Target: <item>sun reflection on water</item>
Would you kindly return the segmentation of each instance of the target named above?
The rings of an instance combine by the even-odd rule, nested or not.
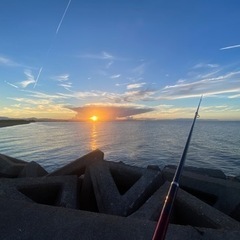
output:
[[[91,135],[90,144],[91,150],[96,150],[98,148],[97,139],[98,135],[96,123],[93,123],[91,129]]]

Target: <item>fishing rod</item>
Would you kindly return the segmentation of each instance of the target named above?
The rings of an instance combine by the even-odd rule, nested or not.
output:
[[[172,209],[174,204],[174,201],[176,197],[179,186],[179,182],[180,178],[184,165],[192,134],[196,119],[199,117],[198,113],[202,99],[202,96],[201,96],[192,124],[182,155],[181,159],[177,168],[169,189],[159,218],[152,240],[164,240],[168,227]]]

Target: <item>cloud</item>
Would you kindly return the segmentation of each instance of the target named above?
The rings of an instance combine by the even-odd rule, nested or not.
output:
[[[52,76],[51,79],[55,80],[61,83],[57,85],[61,87],[62,87],[68,91],[69,91],[73,92],[69,89],[72,88],[72,82],[69,81],[70,74],[62,74],[60,75]]]
[[[179,79],[177,82],[177,83],[181,83],[180,84],[185,82],[187,80],[183,79]]]
[[[203,63],[200,63],[196,64],[194,67],[193,65],[193,69],[206,68],[216,68],[220,66],[217,64],[209,64]]]
[[[62,83],[58,85],[61,87],[62,87],[67,90],[71,92],[73,92],[69,89],[72,88],[72,83],[70,82],[65,82],[67,83]]]
[[[139,89],[135,90],[131,90],[121,93],[112,92],[100,91],[79,91],[77,92],[71,91],[71,93],[58,93],[58,96],[61,96],[67,99],[73,99],[80,100],[88,102],[100,102],[121,103],[128,103],[141,101],[145,101],[152,100],[151,96],[155,93],[155,90],[147,89]]]
[[[114,57],[110,54],[106,52],[102,52],[103,59],[114,59]]]
[[[21,65],[6,57],[2,56],[0,56],[0,65],[2,65],[12,67],[21,66]]]
[[[154,90],[146,89],[139,89],[137,90],[132,90],[121,93],[102,92],[96,92],[94,93],[98,95],[95,98],[96,100],[109,102],[116,103],[130,103],[142,101],[147,101],[151,99],[151,95],[153,95],[155,91]]]
[[[240,45],[232,45],[230,46],[225,47],[219,49],[221,50],[226,50],[235,48],[239,48],[240,46]]]
[[[111,79],[115,79],[120,77],[122,75],[118,74],[117,74],[110,76]]]
[[[133,73],[139,76],[142,76],[143,75],[145,71],[146,65],[147,64],[143,63],[134,68],[132,70]]]
[[[142,83],[129,84],[127,87],[128,90],[133,89],[141,88],[141,87],[147,83],[144,82]]]
[[[70,82],[66,82],[68,83],[63,83],[58,85],[61,86],[65,88],[71,88],[72,87],[72,83]]]
[[[62,98],[60,97],[67,99],[73,99],[89,101],[102,100],[100,99],[106,98],[105,93],[106,92],[96,91],[92,91],[80,92],[82,91],[77,92],[71,91],[71,93],[58,93],[57,97]]]
[[[115,61],[111,61],[106,64],[106,69],[109,69],[114,62]]]
[[[8,67],[19,67],[26,68],[35,69],[34,67],[28,66],[24,64],[20,63],[17,62],[8,57],[1,55],[0,56],[0,65]]]
[[[183,82],[179,82],[174,85],[168,85],[166,86],[158,92],[159,96],[155,99],[174,99],[194,97],[202,95],[214,96],[222,94],[227,94],[227,95],[240,92],[240,71],[234,71],[236,72],[231,72],[209,78],[205,78],[198,80],[189,82],[187,81]]]
[[[130,83],[125,82],[127,83],[116,83],[115,85],[116,87],[125,86],[129,84]]]
[[[46,105],[50,104],[51,101],[44,99],[37,99],[37,100],[26,98],[13,98],[9,97],[7,98],[21,103],[25,103],[33,105],[37,105],[41,104],[42,105]]]
[[[52,76],[51,79],[62,82],[70,80],[69,79],[70,75],[68,74],[62,74],[60,75]]]
[[[88,120],[90,117],[94,115],[98,116],[99,120],[115,120],[123,118],[125,119],[127,118],[131,118],[132,116],[140,114],[149,112],[154,110],[155,109],[151,108],[136,106],[115,105],[106,105],[96,104],[98,105],[92,104],[94,105],[86,105],[82,107],[68,108],[76,112],[77,114],[75,118],[79,120]]]
[[[70,94],[69,96],[64,96],[64,95],[60,93],[52,94],[48,94],[37,91],[34,91],[24,90],[24,92],[28,93],[28,96],[40,99],[58,100],[66,99],[70,98]]]
[[[213,112],[219,112],[217,113],[222,112],[223,112],[231,110],[231,109],[232,108],[227,105],[219,105],[215,106],[211,106],[207,107],[202,106],[201,109],[201,111],[206,113]]]
[[[229,96],[229,98],[233,98],[231,99],[236,98],[240,98],[240,93],[235,95]]]
[[[140,90],[135,90],[124,92],[126,93],[121,94],[117,100],[119,102],[131,102],[148,101],[153,100],[153,98],[151,97],[155,92],[154,90],[148,89],[138,89]]]
[[[33,84],[37,81],[35,80],[33,75],[31,71],[32,70],[25,70],[24,73],[26,75],[27,79],[19,83],[21,86],[21,87],[26,88],[28,85]]]
[[[11,99],[18,102],[17,104],[13,104],[9,107],[5,107],[0,109],[0,115],[2,115],[6,116],[11,115],[11,117],[22,118],[29,118],[33,117],[42,118],[52,118],[57,119],[55,118],[64,119],[70,119],[74,116],[74,112],[70,109],[66,108],[64,104],[57,104],[47,100],[36,100],[25,98],[13,98]]]
[[[82,55],[79,57],[83,58],[86,58],[100,60],[112,60],[116,59],[114,56],[109,53],[105,51],[104,51],[99,54],[88,54]]]

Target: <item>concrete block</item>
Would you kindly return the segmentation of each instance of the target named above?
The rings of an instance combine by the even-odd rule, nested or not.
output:
[[[233,179],[231,180],[235,181],[240,182],[240,175],[233,177]]]
[[[166,240],[217,240],[238,240],[240,231],[239,229],[237,230],[215,229],[207,228],[201,228],[189,226],[184,226],[180,225],[170,224],[166,235]]]
[[[223,171],[216,169],[202,168],[190,166],[185,166],[183,170],[183,173],[188,173],[186,172],[194,173],[202,175],[216,178],[227,179],[227,178]],[[177,166],[175,165],[168,165],[163,169],[174,169],[174,171],[176,170]]]
[[[235,208],[230,214],[230,216],[240,222],[240,204],[238,204]]]
[[[29,162],[25,162],[25,161],[10,157],[6,155],[0,154],[0,177],[8,177],[13,178],[18,176],[19,174],[27,164]]]
[[[92,165],[89,169],[92,181],[94,192],[96,198],[99,211],[103,213],[123,216],[127,216],[133,212],[143,204],[151,195],[162,183],[162,179],[161,172],[156,170],[147,169],[139,168],[111,162],[104,162]],[[136,174],[128,174],[130,172]]]
[[[211,177],[184,171],[181,177],[180,184],[181,188],[205,202],[228,215],[231,215],[236,208],[240,203],[240,183],[233,181]],[[171,181],[175,172],[174,169],[164,168],[163,173],[164,179]]]
[[[78,181],[77,176],[63,176],[59,177],[39,178],[17,178],[13,179],[3,178],[0,179],[0,197],[7,199],[12,199],[25,201],[30,202],[34,202],[42,204],[50,205],[59,206],[70,208],[77,208],[78,204],[77,199],[77,193]]]
[[[202,227],[220,229],[240,229],[240,223],[231,218],[227,215],[214,208],[207,204],[190,194],[180,188],[178,191],[173,210],[172,215],[171,222],[176,224],[185,225],[190,225],[196,227]],[[140,218],[157,221],[159,217],[166,197],[170,186],[170,182],[165,182],[146,202],[145,204],[141,206],[138,210],[128,217]]]
[[[13,240],[18,239],[25,240],[29,239],[38,240],[84,240],[93,240],[97,239],[112,240],[141,240],[152,239],[153,233],[157,222],[116,216],[95,213],[78,210],[36,204],[20,201],[4,199],[0,198],[0,210],[1,214],[0,229],[0,233],[1,239],[8,240]],[[238,240],[240,235],[240,230],[223,230],[192,227],[190,226],[183,226],[170,224],[166,237],[166,240],[193,240],[191,239],[198,240]]]
[[[179,189],[177,194],[176,201],[174,207],[175,223],[183,225],[190,225],[196,227],[201,227],[219,229],[237,230],[240,229],[240,223],[235,220],[227,215],[216,209],[183,190]]]
[[[82,210],[94,212],[99,212],[98,209],[96,200],[93,187],[92,181],[91,179],[89,167],[88,166],[85,172],[84,177],[82,181],[82,185],[79,196],[79,208]]]
[[[170,182],[166,181],[157,191],[153,193],[151,197],[136,211],[127,217],[145,219],[153,221],[158,221],[164,202],[168,192],[170,186]]]
[[[53,176],[72,175],[76,175],[80,176],[80,175],[84,174],[86,167],[87,167],[96,162],[101,161],[102,161],[104,157],[104,153],[101,151],[97,149],[87,154],[68,164],[53,172],[48,174],[47,176]]]
[[[47,175],[48,173],[42,166],[37,163],[33,161],[32,161],[27,164],[26,165],[20,173],[18,177],[41,177]]]

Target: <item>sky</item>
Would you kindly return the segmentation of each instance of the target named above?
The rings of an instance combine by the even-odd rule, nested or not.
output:
[[[34,0],[0,0],[0,117],[19,118],[45,118],[86,120],[95,115],[101,120],[126,119],[169,119],[193,117],[201,95],[203,99],[199,113],[202,119],[240,120],[240,30],[240,1],[236,0],[135,0]]]

